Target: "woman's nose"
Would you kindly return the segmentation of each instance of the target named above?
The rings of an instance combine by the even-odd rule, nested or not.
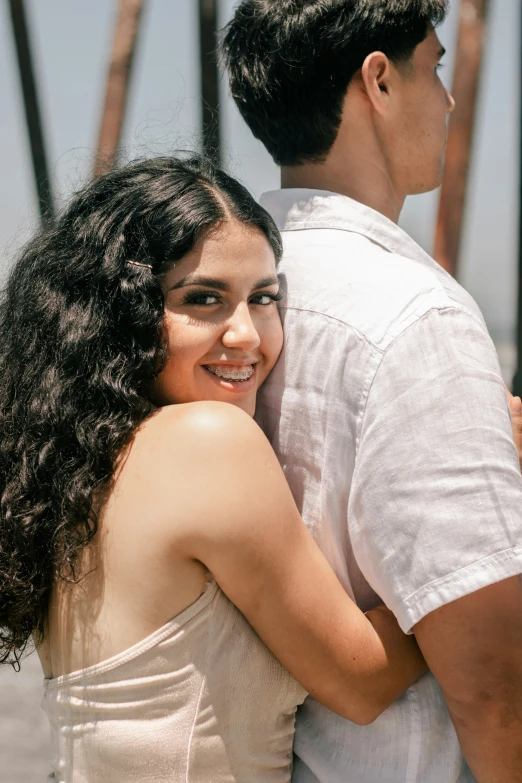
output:
[[[239,348],[245,350],[251,350],[258,347],[260,343],[260,338],[251,317],[250,311],[247,303],[243,303],[237,307],[232,316],[227,322],[227,326],[222,338],[223,346],[230,348]]]

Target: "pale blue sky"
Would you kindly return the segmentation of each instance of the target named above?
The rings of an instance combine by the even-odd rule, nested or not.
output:
[[[511,339],[515,328],[518,200],[519,32],[520,0],[491,0],[491,13],[480,99],[461,265],[460,279],[480,303],[494,338]],[[27,0],[52,175],[56,191],[63,197],[82,182],[92,162],[104,93],[108,53],[112,36],[117,0]],[[196,0],[147,0],[136,60],[124,137],[126,155],[163,153],[197,146],[200,116]],[[0,198],[0,248],[2,252],[1,270],[6,268],[17,247],[34,225],[35,200],[18,79],[6,5],[0,3],[0,149],[1,161]],[[277,170],[260,144],[252,137],[229,99],[223,82],[223,122],[226,165],[256,194],[278,186]],[[409,199],[400,222],[425,248],[431,251],[438,193]],[[448,50],[443,78],[451,85],[459,0],[453,0],[450,16],[438,33]],[[221,23],[228,19],[236,0],[220,0]]]

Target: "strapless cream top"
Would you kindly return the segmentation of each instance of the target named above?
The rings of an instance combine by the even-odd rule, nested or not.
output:
[[[172,621],[130,649],[102,663],[67,675],[47,680],[42,704],[52,727],[55,780],[62,783],[288,783],[291,776],[292,748],[296,707],[304,700],[306,693],[273,656],[233,604],[225,596],[214,581],[209,583],[200,598]]]

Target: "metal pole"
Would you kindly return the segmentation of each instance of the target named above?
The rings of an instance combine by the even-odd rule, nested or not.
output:
[[[43,132],[37,90],[34,73],[26,14],[23,0],[9,0],[9,4],[13,33],[22,88],[25,114],[31,153],[33,169],[41,219],[44,224],[50,222],[53,216],[53,203],[50,179],[48,171]]]
[[[200,41],[202,114],[203,147],[205,154],[219,164],[221,155],[220,150],[219,84],[219,76],[217,54],[217,0],[199,0],[199,19]]]
[[[124,120],[133,59],[144,0],[119,0],[119,6],[107,83],[105,101],[99,135],[98,147],[94,170],[95,176],[108,170],[115,164]]]
[[[450,120],[444,172],[440,200],[435,242],[435,259],[453,275],[456,275],[465,202],[467,181],[476,109],[476,102],[486,25],[489,0],[461,0],[460,11],[460,21],[454,81],[452,91],[456,106]]]
[[[518,259],[518,317],[516,338],[517,344],[517,365],[512,384],[513,395],[522,396],[522,46],[519,46],[520,58],[520,128],[519,132],[520,136],[520,151],[519,168],[520,172],[519,191],[519,236]],[[520,41],[522,44],[522,3],[520,6]]]

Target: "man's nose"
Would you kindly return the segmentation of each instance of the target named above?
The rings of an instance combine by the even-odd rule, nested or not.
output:
[[[446,96],[447,112],[448,114],[452,113],[455,107],[455,101],[453,97],[450,92],[446,89]]]
[[[230,348],[239,348],[245,350],[251,350],[258,347],[260,343],[260,338],[256,328],[252,320],[251,314],[247,303],[243,303],[236,308],[231,318],[227,321],[227,326],[222,338],[223,346]]]

